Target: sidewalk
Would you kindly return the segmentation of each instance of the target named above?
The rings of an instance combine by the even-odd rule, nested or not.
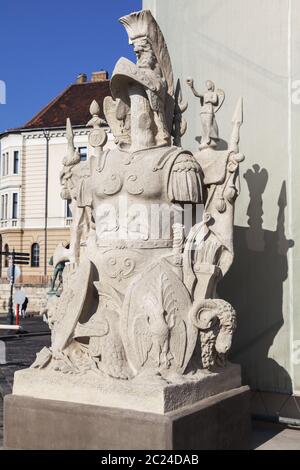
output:
[[[282,425],[273,424],[264,422],[257,422],[253,422],[252,445],[252,449],[261,450],[300,450],[300,429],[288,428]]]

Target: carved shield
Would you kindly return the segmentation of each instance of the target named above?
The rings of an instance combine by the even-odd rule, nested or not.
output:
[[[157,372],[166,370],[183,373],[189,361],[194,350],[197,338],[197,331],[192,324],[188,315],[191,305],[190,295],[182,282],[176,275],[167,261],[161,260],[149,267],[135,279],[128,289],[124,301],[121,328],[121,333],[128,360],[136,373],[147,367]]]
[[[82,314],[87,298],[89,289],[89,285],[92,285],[92,263],[86,258],[76,269],[75,271],[68,281],[67,288],[64,289],[60,298],[58,306],[59,312],[58,317],[60,318],[59,323],[55,328],[52,348],[54,352],[62,351],[68,343],[69,339],[71,336],[81,314]]]

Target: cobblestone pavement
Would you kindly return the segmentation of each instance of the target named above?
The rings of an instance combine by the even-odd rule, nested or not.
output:
[[[5,348],[6,360],[6,364],[0,364],[0,395],[4,396],[9,393],[11,393],[13,381],[14,372],[20,369],[29,367],[36,357],[36,353],[42,349],[42,347],[50,345],[50,335],[46,334],[49,330],[47,324],[44,323],[40,317],[32,317],[21,321],[21,325],[27,333],[19,334],[5,330],[0,330],[0,340],[2,343],[2,348]],[[5,319],[1,318],[0,322],[1,324],[5,323]],[[43,333],[40,335],[37,333]]]
[[[4,330],[0,330],[0,360],[3,361],[3,349],[5,349],[6,363],[0,365],[0,450],[2,446],[3,432],[3,397],[7,394],[11,393],[12,389],[14,373],[18,370],[29,367],[33,362],[37,353],[45,346],[50,346],[50,338],[48,326],[43,321],[40,317],[30,317],[20,321],[21,325],[26,332],[20,335],[15,332]],[[0,324],[5,324],[7,319],[3,316],[0,316]]]

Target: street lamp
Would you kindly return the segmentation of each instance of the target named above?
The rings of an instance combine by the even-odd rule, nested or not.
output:
[[[43,134],[46,140],[46,162],[45,183],[45,200],[44,221],[44,251],[45,249],[44,256],[44,275],[46,278],[47,274],[47,242],[48,220],[48,184],[49,162],[49,142],[51,138],[49,130],[47,130],[43,129]]]

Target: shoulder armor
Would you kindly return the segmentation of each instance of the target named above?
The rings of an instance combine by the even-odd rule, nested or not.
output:
[[[200,172],[200,166],[192,155],[187,153],[180,153],[174,162],[172,170],[174,172],[178,171],[179,172],[184,172],[191,171]]]
[[[202,193],[201,170],[200,166],[191,153],[185,152],[181,152],[176,157],[170,170],[170,175],[168,185],[168,194],[171,201],[186,202],[198,203],[202,202]]]

